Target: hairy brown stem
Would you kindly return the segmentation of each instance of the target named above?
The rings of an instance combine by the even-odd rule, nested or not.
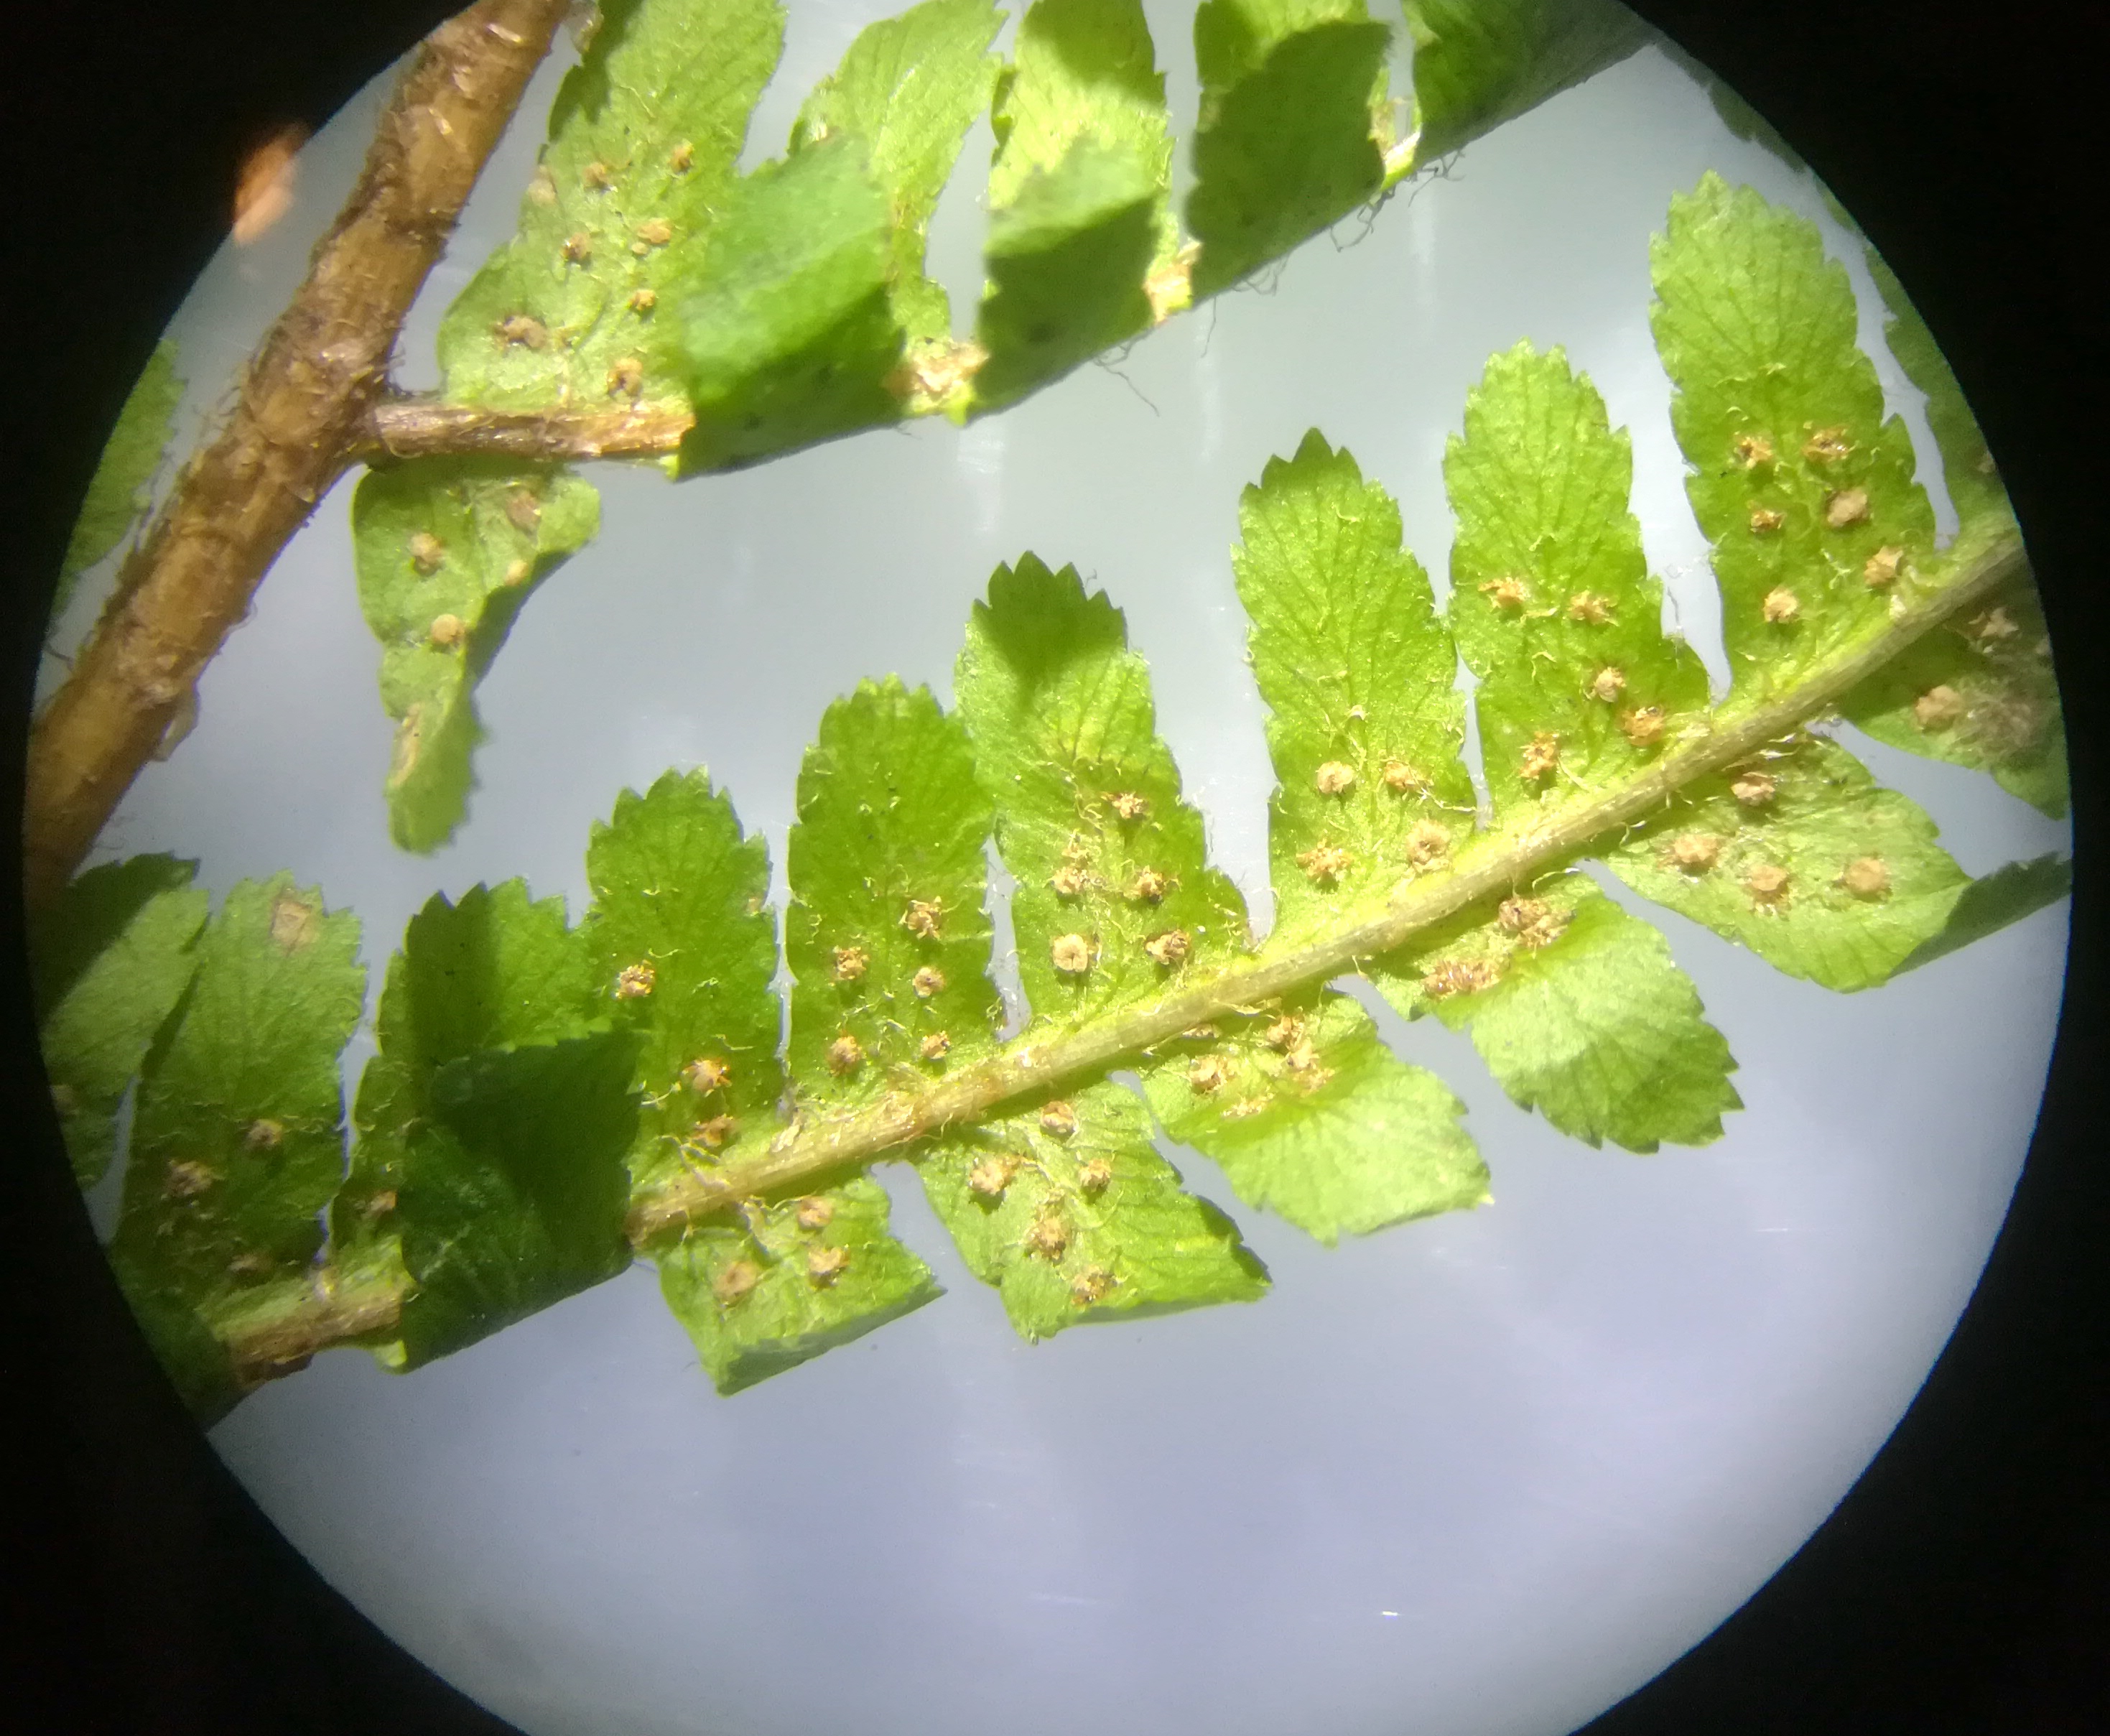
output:
[[[646,403],[618,410],[509,411],[434,401],[401,400],[374,405],[364,422],[355,456],[368,462],[436,456],[482,455],[548,462],[668,456],[676,452],[695,418],[686,405]]]
[[[234,408],[217,438],[188,464],[145,538],[121,569],[115,592],[70,675],[34,723],[29,746],[25,824],[25,878],[32,904],[48,904],[63,887],[186,702],[203,669],[244,615],[266,570],[353,457],[368,414],[385,389],[387,365],[401,324],[568,7],[568,0],[479,0],[428,36],[396,87],[353,193],[313,255],[306,278],[247,366]]]

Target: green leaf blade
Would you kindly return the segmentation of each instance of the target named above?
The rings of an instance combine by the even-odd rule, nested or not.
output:
[[[1003,17],[987,0],[926,0],[899,16],[876,22],[859,34],[836,71],[822,82],[803,107],[792,134],[793,152],[845,134],[863,142],[872,177],[887,195],[890,208],[894,308],[911,339],[941,339],[949,335],[950,316],[945,292],[923,272],[927,228],[970,125],[989,102],[998,64],[988,50]]]
[[[1873,738],[1909,752],[1990,773],[2005,789],[2053,818],[2064,817],[2071,800],[2062,708],[2046,627],[2035,587],[2026,573],[1980,610],[1930,632],[1841,700],[1841,713]],[[1960,541],[1948,554],[1952,564],[1965,551]]]
[[[992,118],[999,143],[987,194],[992,210],[1012,206],[1033,175],[1054,170],[1081,140],[1093,141],[1131,158],[1160,196],[1159,225],[1167,240],[1171,237],[1170,213],[1162,201],[1170,180],[1171,145],[1166,108],[1165,85],[1143,11],[1136,0],[1036,0],[1021,20],[1012,64],[1003,75]]]
[[[1986,937],[2070,895],[2072,877],[2071,859],[2048,854],[2026,862],[2010,862],[1990,874],[1972,880],[1957,900],[1942,928],[1909,954],[1894,974],[1917,968]]]
[[[158,1234],[164,1262],[202,1285],[224,1282],[227,1262],[245,1253],[263,1257],[274,1273],[304,1267],[320,1244],[319,1213],[337,1186],[344,1164],[338,1058],[363,1012],[364,972],[357,961],[359,922],[350,912],[325,913],[319,892],[295,887],[288,874],[267,882],[238,882],[197,944],[197,969],[171,1033],[149,1058],[141,1083],[127,1174],[125,1240],[142,1232],[161,1200],[185,1200],[189,1208],[164,1220],[177,1227]]]
[[[1197,182],[1187,207],[1187,226],[1202,245],[1191,279],[1196,300],[1237,283],[1376,195],[1386,171],[1376,133],[1388,31],[1370,20],[1361,0],[1318,0],[1287,6],[1276,0],[1206,0],[1196,15],[1195,42],[1202,88],[1202,116],[1193,147]]]
[[[1785,972],[1842,992],[1885,982],[1921,945],[1942,931],[1968,881],[1935,839],[1935,823],[1908,798],[1880,787],[1853,756],[1829,741],[1808,736],[1730,772],[1700,781],[1680,793],[1662,815],[1638,828],[1602,859],[1634,890],[1747,947]]]
[[[1631,55],[1650,39],[1649,26],[1616,0],[1406,0],[1405,14],[1415,44],[1412,73],[1416,111],[1415,162],[1432,163],[1551,97]]]
[[[1159,993],[1178,973],[1244,952],[1248,941],[1243,901],[1227,877],[1207,866],[1202,816],[1182,798],[1179,772],[1157,730],[1147,665],[1127,647],[1125,620],[1101,592],[1087,596],[1074,568],[1055,573],[1030,554],[992,576],[988,601],[976,605],[954,682],[983,786],[995,801],[998,851],[1017,884],[1011,905],[1023,988],[1038,1017],[1054,1026],[1074,1023]]]
[[[1995,463],[1952,369],[1899,279],[1871,244],[1863,250],[1872,278],[1888,312],[1884,328],[1886,342],[1909,379],[1926,396],[1928,424],[1943,461],[1945,482],[1962,527],[2012,519],[2012,510]]]
[[[392,959],[378,1009],[375,1030],[381,1054],[427,1079],[441,1067],[487,1049],[557,1042],[604,1028],[616,993],[576,931],[568,927],[563,899],[532,900],[524,882],[516,878],[494,888],[476,886],[455,901],[437,894],[410,920],[401,950]]]
[[[773,985],[777,961],[774,916],[767,905],[770,867],[763,840],[744,837],[730,803],[701,773],[666,773],[643,795],[624,791],[609,823],[595,824],[587,850],[587,871],[595,904],[584,930],[598,982],[615,984],[618,1019],[641,1040],[635,1086],[641,1103],[636,1136],[628,1159],[634,1188],[647,1189],[691,1166],[710,1164],[746,1143],[763,1144],[777,1128],[785,1077],[777,1054],[781,1016]]]
[[[624,1269],[632,1257],[624,1231],[638,1109],[631,1088],[640,1040],[633,1032],[609,1029],[619,995],[582,931],[568,927],[561,899],[532,901],[518,879],[491,890],[477,886],[455,902],[437,895],[411,921],[385,981],[375,1027],[379,1053],[364,1072],[354,1113],[357,1137],[349,1175],[330,1208],[333,1264],[351,1270],[400,1268],[410,1294],[388,1334],[371,1346],[385,1367],[404,1371],[448,1353]]]
[[[121,406],[90,480],[61,562],[58,587],[49,613],[55,618],[68,607],[78,577],[114,551],[150,505],[152,482],[174,437],[173,421],[184,386],[174,373],[178,348],[171,338],[158,342]]]
[[[1272,1209],[1329,1246],[1343,1233],[1360,1235],[1419,1217],[1482,1205],[1489,1200],[1487,1170],[1459,1121],[1463,1108],[1433,1075],[1400,1061],[1383,1042],[1367,1013],[1350,997],[1330,990],[1291,998],[1263,1016],[1220,1024],[1218,1035],[1184,1039],[1143,1073],[1147,1096],[1167,1134],[1216,1160],[1243,1200]]]
[[[1404,547],[1398,507],[1380,486],[1365,481],[1353,458],[1311,431],[1292,460],[1273,459],[1240,500],[1241,545],[1232,555],[1238,594],[1250,619],[1252,668],[1269,714],[1266,734],[1279,786],[1271,800],[1270,841],[1278,941],[1340,920],[1344,909],[1390,892],[1411,869],[1447,864],[1456,842],[1470,833],[1476,796],[1460,755],[1465,736],[1463,700],[1454,687],[1457,654],[1434,606],[1428,576]]]
[[[788,1058],[801,1103],[837,1106],[871,1101],[898,1088],[924,1086],[994,1050],[1003,1009],[988,974],[993,931],[985,908],[985,845],[993,818],[964,729],[925,689],[908,690],[891,677],[829,707],[802,768],[786,863],[794,900],[786,921],[786,956],[794,980]]]
[[[989,1120],[971,1131],[940,1138],[917,1165],[929,1200],[976,1276],[998,1289],[1014,1329],[1031,1342],[1076,1324],[1169,1312],[1221,1302],[1254,1300],[1267,1289],[1266,1271],[1220,1211],[1183,1190],[1178,1172],[1152,1148],[1148,1110],[1132,1092],[1102,1078],[1027,1113]]]
[[[135,1112],[120,1219],[110,1249],[121,1281],[185,1396],[208,1416],[222,1411],[248,1384],[226,1351],[220,1329],[261,1290],[299,1282],[321,1244],[320,1215],[339,1184],[344,1162],[339,1057],[363,1011],[364,972],[357,961],[359,922],[350,912],[326,913],[319,892],[297,888],[283,874],[267,882],[238,882],[196,944],[196,970],[175,1018],[145,1063]]]
[[[548,576],[598,533],[599,495],[591,485],[563,469],[456,457],[368,471],[353,498],[354,550],[362,610],[383,650],[380,682],[384,707],[397,727],[387,789],[392,835],[400,848],[427,854],[447,841],[462,822],[474,782],[471,755],[484,737],[473,697],[529,596]]]
[[[1700,996],[1656,928],[1625,912],[1579,873],[1555,873],[1489,911],[1469,912],[1435,941],[1370,972],[1386,999],[1409,1018],[1433,1011],[1450,1029],[1467,1031],[1492,1076],[1519,1107],[1540,1113],[1560,1131],[1596,1148],[1607,1140],[1635,1153],[1652,1153],[1663,1144],[1703,1145],[1721,1136],[1723,1115],[1742,1106],[1727,1077],[1736,1066],[1720,1032],[1705,1021]]]
[[[1146,284],[1159,239],[1162,190],[1146,159],[1132,147],[1080,137],[1054,165],[1034,171],[993,215],[985,258],[990,288],[979,313],[976,340],[986,356],[973,380],[973,403],[980,410],[999,408],[1150,328],[1154,311]]]
[[[926,1266],[888,1232],[889,1203],[882,1188],[861,1176],[840,1185],[795,1199],[749,1206],[738,1219],[698,1224],[658,1257],[663,1297],[695,1344],[700,1360],[721,1394],[740,1391],[912,1312],[943,1293]]]
[[[1885,419],[1881,389],[1872,365],[1855,345],[1856,306],[1844,267],[1827,258],[1813,224],[1709,172],[1692,193],[1673,199],[1668,232],[1652,246],[1655,340],[1674,387],[1672,424],[1691,469],[1687,492],[1713,551],[1736,697],[1759,701],[1883,630],[1899,574],[1934,569],[1932,508],[1916,481],[1910,438],[1900,418]]]
[[[102,1179],[115,1153],[115,1116],[125,1092],[191,981],[196,968],[195,945],[206,920],[208,894],[192,884],[197,864],[164,854],[137,857],[93,868],[70,882],[54,908],[35,921],[30,935],[31,974],[38,1002],[39,1042],[75,1179],[85,1189]]]
[[[389,1223],[414,1286],[383,1361],[405,1371],[455,1351],[627,1269],[633,1255],[624,1232],[630,1189],[626,1159],[635,1135],[636,1108],[629,1090],[636,1044],[627,1032],[601,1035],[470,1054],[437,1068],[423,1095],[431,1121],[404,1131]]]
[[[682,442],[679,463],[683,472],[731,468],[899,418],[902,403],[891,386],[907,341],[892,301],[893,222],[886,196],[869,174],[861,143],[849,136],[828,139],[759,169],[730,190],[707,276],[677,304],[684,385],[697,419]]]
[[[1606,788],[1650,763],[1708,704],[1706,673],[1691,647],[1663,632],[1661,585],[1646,572],[1638,522],[1629,509],[1632,460],[1626,433],[1610,429],[1602,400],[1586,376],[1573,374],[1560,349],[1541,355],[1525,343],[1491,360],[1482,383],[1468,396],[1464,436],[1447,445],[1444,474],[1459,528],[1451,551],[1451,628],[1478,682],[1475,702],[1489,790],[1498,819]]]
[[[1187,274],[1169,198],[1171,146],[1163,88],[1146,20],[1136,0],[1038,0],[1020,22],[1014,62],[1003,75],[991,119],[999,142],[987,194],[993,216],[987,253],[989,293],[980,309],[976,338],[985,359],[973,383],[972,404],[985,410],[1012,401],[1093,356],[1134,338],[1188,300]]]
[[[638,399],[678,401],[684,392],[677,348],[659,315],[712,262],[714,229],[731,185],[751,111],[781,52],[784,13],[777,0],[603,0],[593,42],[559,91],[539,168],[523,203],[518,234],[491,256],[444,317],[439,338],[447,398],[503,408],[604,407]]]

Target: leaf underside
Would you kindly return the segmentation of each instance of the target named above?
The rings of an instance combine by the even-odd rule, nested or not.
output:
[[[337,1058],[361,1017],[364,986],[355,916],[325,911],[320,895],[285,876],[235,885],[196,941],[196,968],[142,1068],[118,1223],[109,1251],[120,1281],[186,1402],[207,1420],[231,1407],[252,1378],[227,1348],[245,1315],[299,1288],[323,1239],[321,1214],[342,1181],[343,1123]]]
[[[966,1266],[1038,1339],[1072,1326],[1264,1294],[1269,1277],[1212,1195],[1329,1242],[1487,1201],[1488,1170],[1442,1081],[1383,1042],[1355,995],[1335,985],[1356,971],[1408,1018],[1467,1032],[1495,1080],[1522,1107],[1588,1145],[1700,1144],[1740,1105],[1727,1044],[1656,928],[1608,895],[1586,863],[1792,974],[1840,991],[1865,989],[2042,906],[2062,891],[2062,866],[2020,863],[1975,885],[1936,843],[1934,823],[1819,730],[1684,777],[1639,821],[1537,842],[1633,789],[1696,742],[1782,705],[1877,640],[2013,532],[1956,399],[1941,401],[1962,529],[1949,549],[1854,345],[1853,302],[1813,229],[1711,176],[1676,202],[1654,259],[1655,328],[1690,492],[1713,546],[1735,685],[1714,701],[1697,655],[1664,625],[1631,505],[1631,452],[1600,397],[1558,349],[1493,356],[1444,456],[1456,522],[1447,603],[1406,549],[1397,503],[1315,429],[1240,501],[1238,592],[1277,782],[1270,827],[1272,931],[1256,940],[1242,895],[1211,862],[1121,612],[1034,555],[998,569],[974,608],[954,678],[957,709],[896,679],[868,682],[824,716],[796,798],[779,936],[767,859],[702,771],[670,773],[595,826],[576,926],[519,882],[435,899],[413,919],[382,991],[346,1175],[335,1059],[357,1020],[356,927],[285,879],[242,886],[202,931],[188,868],[163,858],[85,877],[75,890],[77,938],[44,946],[38,982],[55,1080],[74,1090],[91,1171],[135,1056],[144,1050],[125,1217],[111,1257],[150,1331],[202,1414],[217,1414],[272,1366],[289,1326],[355,1296],[385,1298],[338,1333],[400,1370],[472,1343],[625,1268],[639,1250],[659,1265],[663,1294],[722,1390],[738,1390],[933,1299],[925,1262],[891,1234],[877,1156],[906,1158]],[[717,464],[762,456],[791,420],[885,415],[888,369],[936,341],[901,225],[922,220],[993,79],[998,151],[989,295],[978,314],[988,401],[1054,374],[1156,313],[1135,273],[1190,270],[1198,290],[1247,271],[1288,232],[1256,150],[1256,92],[1302,91],[1305,222],[1388,172],[1370,116],[1385,100],[1361,7],[1211,2],[1198,20],[1204,102],[1191,252],[1164,199],[1161,93],[1146,34],[1118,0],[1041,0],[1022,26],[1015,67],[988,63],[992,13],[937,0],[861,39],[799,117],[793,151],[736,179],[722,113],[708,227],[736,256],[654,311],[692,336],[677,386]],[[398,836],[445,836],[467,784],[469,699],[518,596],[592,533],[591,489],[558,470],[428,464],[374,473],[356,507],[361,595],[387,647],[383,691],[405,728]],[[1847,697],[1872,731],[2054,804],[2056,692],[2026,582],[1954,630],[1936,629]],[[604,196],[580,152],[608,149],[618,54],[668,53],[646,7],[612,7],[545,166],[559,163],[561,222]],[[1464,892],[1392,950],[1336,957],[1403,898]],[[1008,895],[1023,1029],[994,986],[998,896]],[[1895,297],[1895,331],[1931,397],[1954,389]],[[1424,126],[1483,98],[1416,79]],[[1484,805],[1465,762],[1461,662],[1472,676]],[[926,104],[903,81],[926,52],[945,70]],[[1578,65],[1617,47],[1617,32],[1574,38]],[[750,35],[773,56],[774,14],[749,9]],[[771,306],[772,285],[804,284],[799,309]]]

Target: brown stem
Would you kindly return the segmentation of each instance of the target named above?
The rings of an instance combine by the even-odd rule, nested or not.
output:
[[[665,456],[675,452],[695,419],[686,406],[677,403],[645,403],[620,410],[577,411],[506,411],[466,405],[401,400],[376,404],[366,417],[355,456],[369,462],[432,456],[482,454],[541,462]]]
[[[247,365],[235,406],[217,439],[189,463],[143,542],[121,569],[116,591],[67,679],[36,720],[30,741],[25,824],[25,878],[31,902],[46,904],[62,888],[192,693],[199,675],[245,614],[265,571],[351,460],[368,412],[385,389],[387,364],[401,323],[568,7],[568,0],[480,0],[430,34],[398,83],[352,195],[313,254],[307,277]]]

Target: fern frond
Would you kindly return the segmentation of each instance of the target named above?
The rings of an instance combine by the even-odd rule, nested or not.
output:
[[[802,769],[788,854],[789,1033],[782,1036],[767,855],[700,772],[624,794],[588,846],[592,905],[577,927],[517,882],[427,906],[391,965],[325,1258],[234,1308],[201,1259],[138,1290],[212,1402],[330,1342],[364,1342],[397,1368],[440,1356],[649,1255],[713,1380],[731,1392],[899,1316],[937,1294],[929,1268],[893,1235],[872,1163],[908,1160],[965,1260],[1030,1339],[1082,1322],[1260,1296],[1268,1280],[1234,1225],[1152,1147],[1150,1125],[1215,1160],[1237,1195],[1325,1241],[1488,1200],[1489,1174],[1444,1083],[1392,1054],[1340,977],[1360,973],[1401,1012],[1465,1031],[1505,1091],[1577,1140],[1643,1151],[1713,1140],[1739,1102],[1728,1047],[1657,930],[1609,898],[1586,863],[1815,984],[1848,991],[1881,982],[2057,896],[2056,863],[1967,881],[1920,809],[1815,730],[1993,611],[2020,608],[2028,569],[2004,503],[1984,496],[1942,549],[1852,338],[1853,307],[1807,226],[1710,179],[1679,202],[1655,261],[1663,346],[1698,514],[1713,537],[1735,683],[1715,702],[1692,648],[1667,632],[1632,512],[1627,442],[1564,355],[1520,347],[1492,359],[1444,465],[1457,531],[1442,611],[1386,491],[1315,431],[1245,492],[1234,565],[1278,785],[1270,814],[1275,925],[1258,940],[1158,732],[1149,675],[1111,600],[1030,554],[997,570],[967,625],[953,712],[895,679],[867,683],[828,709]],[[278,971],[248,906],[231,901],[164,1050],[223,1040],[205,986],[221,923]],[[1007,873],[1024,1022],[1010,1036],[993,970],[992,846]],[[2004,634],[1962,639],[1986,692],[2010,679]],[[1460,662],[1474,675],[1484,808],[1465,763]],[[350,1031],[323,1021],[301,1036],[306,1079]],[[228,1251],[203,1217],[169,1245]],[[286,1222],[313,1180],[306,1163],[284,1185]],[[152,1090],[183,1073],[149,1059]]]

